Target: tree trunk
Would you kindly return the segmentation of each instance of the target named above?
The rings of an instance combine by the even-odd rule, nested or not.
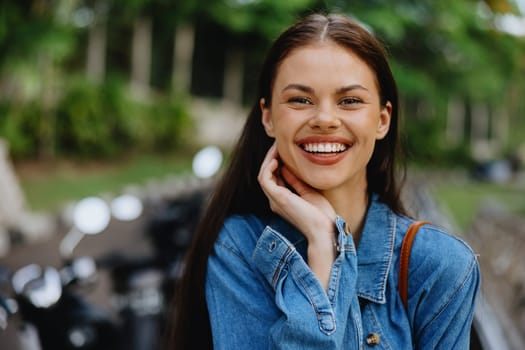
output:
[[[503,106],[496,110],[496,111],[493,115],[492,123],[494,139],[495,144],[501,149],[505,147],[509,136],[509,115],[505,106]]]
[[[471,147],[473,156],[477,159],[481,161],[489,159],[493,156],[493,151],[490,146],[490,142],[488,138],[489,134],[489,111],[487,105],[478,102],[473,105],[471,116]]]
[[[38,140],[39,144],[38,155],[40,159],[45,160],[51,159],[55,157],[55,146],[56,120],[55,111],[57,96],[57,87],[55,84],[58,80],[56,72],[56,68],[52,59],[48,54],[44,53],[40,55],[38,62],[41,74],[42,74],[42,82],[40,94],[40,101],[42,114],[40,119]]]
[[[172,83],[172,89],[176,92],[186,95],[190,94],[192,74],[192,64],[195,41],[195,30],[193,24],[178,25],[175,31],[173,64]]]
[[[466,111],[464,103],[460,100],[456,98],[449,98],[448,102],[446,131],[445,135],[447,144],[453,147],[459,145],[463,140],[465,133],[465,117]]]
[[[141,17],[135,20],[132,40],[131,73],[131,90],[134,95],[140,97],[146,97],[149,92],[151,69],[152,41],[152,23],[150,18]]]
[[[243,66],[244,68],[243,54],[242,50],[238,48],[235,48],[227,51],[223,87],[223,93],[224,99],[235,104],[240,105],[242,104],[243,80]]]
[[[90,26],[88,34],[87,56],[86,65],[86,75],[89,80],[97,83],[101,83],[104,81],[106,66],[106,53],[107,31],[106,21],[103,19],[96,22],[94,25]]]

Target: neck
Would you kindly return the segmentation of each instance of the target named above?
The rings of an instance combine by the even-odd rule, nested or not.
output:
[[[368,194],[365,186],[357,186],[353,187],[349,190],[341,191],[335,191],[323,194],[331,204],[335,210],[336,214],[343,218],[350,228],[356,245],[359,241],[364,224],[369,202]]]

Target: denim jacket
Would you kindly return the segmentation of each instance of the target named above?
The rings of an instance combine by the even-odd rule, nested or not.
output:
[[[254,216],[233,216],[227,219],[209,257],[206,281],[206,297],[215,349],[324,349],[420,349],[424,350],[437,349],[449,350],[468,349],[470,329],[480,281],[480,274],[477,259],[465,242],[435,226],[426,225],[419,229],[412,247],[409,274],[408,308],[404,307],[398,292],[399,255],[403,237],[412,220],[394,213],[373,195],[359,244],[356,248],[351,235],[345,233],[343,218],[337,217],[338,254],[332,266],[328,290],[324,289],[307,264],[306,257],[306,239],[294,227],[278,217],[264,220]]]

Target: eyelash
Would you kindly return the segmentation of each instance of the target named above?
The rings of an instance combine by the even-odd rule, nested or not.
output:
[[[293,97],[289,99],[288,102],[292,103],[305,104],[313,104],[312,102],[309,98],[305,97]]]
[[[349,98],[344,98],[339,101],[340,104],[347,105],[352,105],[360,103],[362,103],[362,100],[358,98],[354,97],[347,97]]]
[[[342,105],[353,105],[357,104],[362,103],[362,100],[358,98],[354,97],[348,97],[340,100],[338,103]],[[305,104],[313,104],[313,103],[310,98],[304,97],[293,97],[288,100],[288,102],[292,103]]]

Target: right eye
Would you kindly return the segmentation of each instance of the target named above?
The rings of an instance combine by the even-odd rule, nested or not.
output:
[[[288,99],[289,104],[290,103],[301,104],[313,104],[311,100],[307,97],[297,96],[299,97],[293,97]]]

